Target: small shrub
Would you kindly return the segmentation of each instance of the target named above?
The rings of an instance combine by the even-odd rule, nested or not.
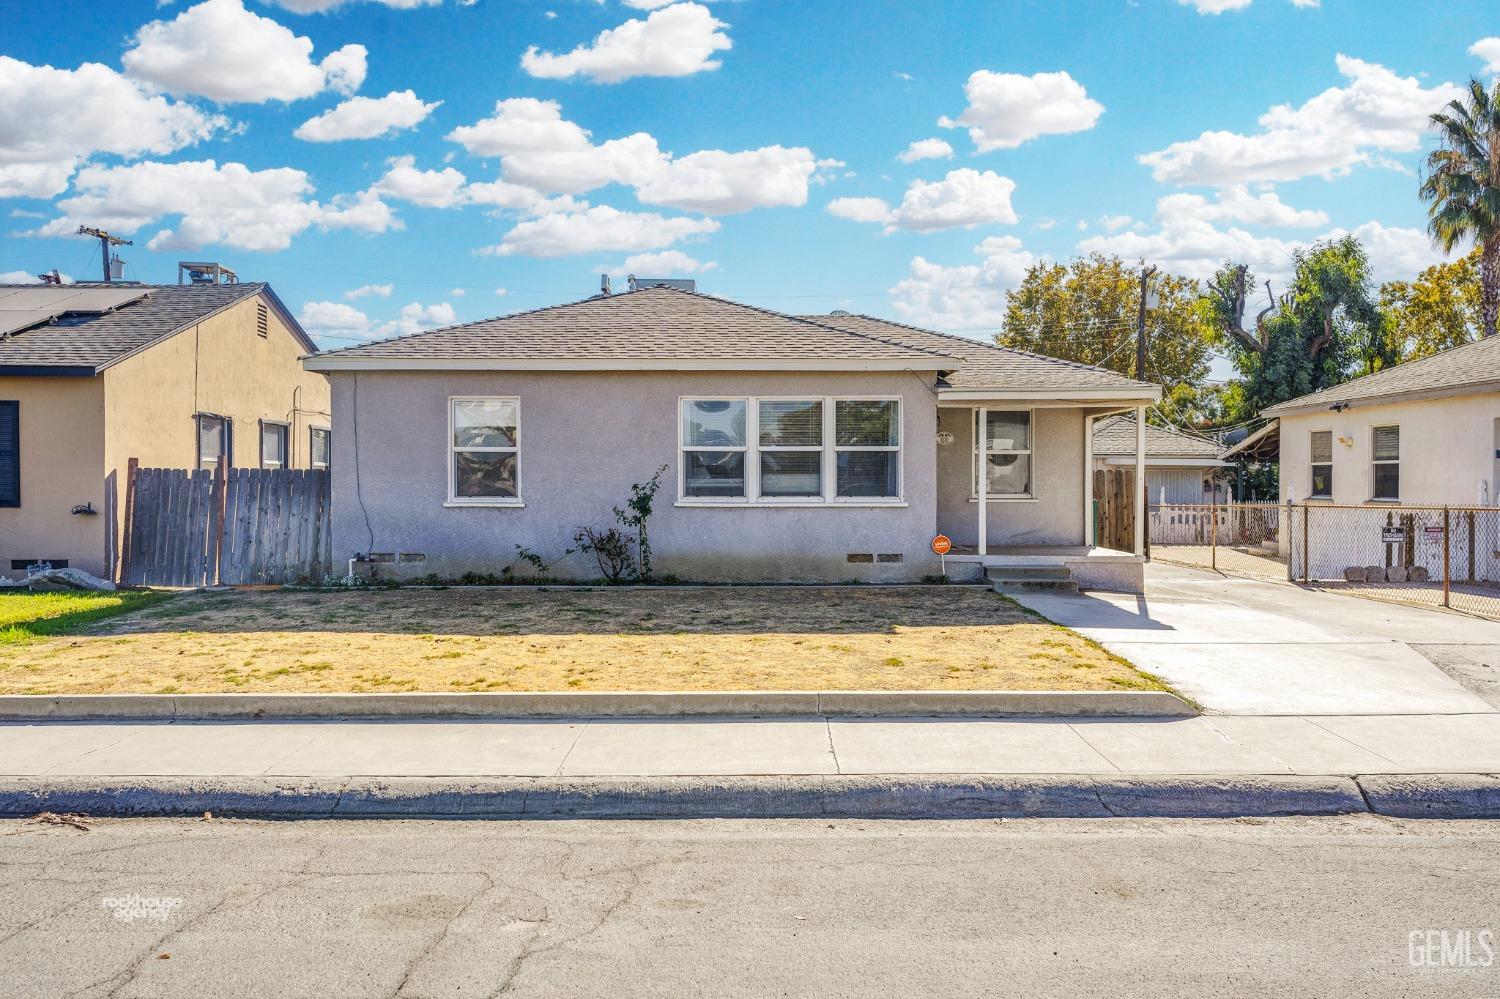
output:
[[[582,527],[575,533],[574,540],[577,550],[594,556],[606,580],[612,583],[618,583],[635,575],[636,563],[632,548],[636,539],[615,526],[601,532],[589,527]]]

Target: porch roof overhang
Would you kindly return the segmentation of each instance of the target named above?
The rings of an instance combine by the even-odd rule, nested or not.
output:
[[[1154,404],[1161,399],[1161,386],[1132,385],[1125,387],[1082,387],[1068,388],[1022,387],[969,388],[957,389],[939,387],[937,391],[939,405],[960,405],[972,403],[1003,402],[1023,402],[1033,406],[1097,407],[1102,406],[1129,407]]]

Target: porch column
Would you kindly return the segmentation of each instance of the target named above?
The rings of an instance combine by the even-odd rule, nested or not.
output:
[[[1093,477],[1092,430],[1095,418],[1085,411],[1083,420],[1084,440],[1083,486],[1083,542],[1086,547],[1091,547],[1095,544],[1092,498]]]
[[[1145,509],[1146,497],[1145,464],[1146,406],[1136,406],[1135,498],[1135,512],[1133,517],[1134,529],[1134,554],[1140,555],[1144,554]]]
[[[988,447],[987,408],[982,406],[977,409],[977,449],[976,464],[978,521],[977,550],[980,556],[987,556],[987,485]]]

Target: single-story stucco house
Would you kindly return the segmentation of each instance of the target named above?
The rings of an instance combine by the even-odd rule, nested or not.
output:
[[[1146,429],[1146,491],[1149,504],[1203,504],[1228,500],[1222,481],[1231,464],[1220,458],[1221,446],[1214,440],[1182,430],[1148,423]],[[1093,437],[1093,454],[1096,469],[1134,467],[1137,430],[1134,414],[1126,414],[1098,420]]]
[[[1263,414],[1278,419],[1282,500],[1374,505],[1391,504],[1492,506],[1500,502],[1500,338],[1488,338],[1409,362],[1268,408]]]
[[[330,427],[328,379],[304,369],[299,359],[317,348],[267,285],[253,282],[164,285],[103,282],[96,284],[0,286],[0,548],[0,573],[21,574],[39,560],[113,579],[117,569],[128,461],[135,457],[143,467],[184,468],[212,467],[223,453],[234,467],[316,467],[327,463]]]
[[[466,571],[494,573],[513,562],[518,544],[551,561],[569,547],[579,526],[606,527],[632,487],[666,466],[649,530],[657,573],[704,581],[915,581],[944,569],[930,542],[941,532],[956,545],[946,570],[976,578],[988,567],[1029,562],[1070,569],[1080,585],[1140,590],[1141,556],[1092,548],[1090,430],[1095,417],[1153,404],[1161,390],[1099,369],[857,315],[791,316],[679,288],[641,282],[633,291],[316,354],[304,360],[309,370],[329,375],[340,434],[334,441],[333,538],[335,560],[371,555],[383,572],[456,576]],[[556,574],[598,575],[582,555]]]

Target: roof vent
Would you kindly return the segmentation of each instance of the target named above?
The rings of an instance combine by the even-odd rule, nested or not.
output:
[[[197,262],[179,261],[178,266],[178,283],[199,285],[230,284],[238,283],[237,275],[232,269],[216,262]]]
[[[831,316],[849,316],[852,314],[845,310],[833,310],[828,314]]]
[[[627,277],[629,290],[634,291],[655,287],[667,287],[683,291],[696,292],[696,281],[692,279],[670,278],[638,278],[633,275]]]
[[[600,285],[600,296],[608,296],[612,294],[610,278],[608,274],[601,274]]]

